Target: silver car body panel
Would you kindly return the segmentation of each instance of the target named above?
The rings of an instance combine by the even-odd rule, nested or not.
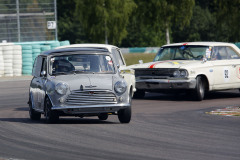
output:
[[[124,93],[120,95],[114,90],[114,86],[116,82],[121,81],[126,82],[118,71],[118,67],[114,65],[115,69],[115,73],[100,74],[94,73],[84,74],[80,73],[74,74],[74,73],[66,75],[53,75],[49,74],[49,70],[50,60],[52,56],[61,55],[65,55],[64,52],[68,52],[72,51],[72,54],[80,49],[70,49],[59,49],[45,52],[38,56],[43,59],[47,60],[47,72],[46,76],[42,76],[38,73],[33,73],[33,78],[30,85],[30,91],[29,95],[31,98],[32,108],[39,112],[44,112],[44,108],[45,98],[48,97],[52,104],[52,110],[62,111],[69,114],[92,113],[96,113],[115,112],[121,109],[131,106],[129,96],[129,88]],[[66,94],[62,95],[56,92],[55,88],[58,83],[65,83],[68,87]],[[110,52],[104,51],[99,54],[105,54],[111,56]],[[98,93],[106,93],[104,98],[104,94],[97,96],[93,95]],[[89,93],[89,95],[81,95],[78,93],[85,93]],[[96,51],[90,54],[98,54],[98,51]],[[112,98],[112,102],[108,102],[106,101]],[[106,96],[111,93],[110,97]],[[42,67],[35,67],[39,69]],[[71,113],[69,112],[71,109]]]

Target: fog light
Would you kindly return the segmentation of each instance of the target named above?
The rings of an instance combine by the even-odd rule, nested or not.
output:
[[[64,103],[65,99],[65,98],[62,97],[59,99],[60,103]]]
[[[119,97],[119,102],[123,102],[123,97]]]

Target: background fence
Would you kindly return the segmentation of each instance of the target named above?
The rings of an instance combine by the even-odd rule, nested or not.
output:
[[[56,10],[56,0],[0,0],[0,41],[15,42],[38,41],[42,41],[57,40],[57,28],[56,23],[57,25]]]

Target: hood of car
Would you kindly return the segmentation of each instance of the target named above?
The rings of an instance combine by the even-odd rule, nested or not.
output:
[[[185,60],[168,60],[164,61],[160,61],[147,63],[139,64],[128,66],[128,67],[133,69],[140,68],[176,68],[189,67],[193,65],[200,64],[202,63],[202,61],[198,61],[192,60],[189,61]]]
[[[113,85],[112,76],[111,74],[83,74],[78,74],[74,75],[62,75],[54,77],[51,77],[51,79],[53,79],[57,82],[55,83],[61,82],[66,83],[69,87],[71,91],[74,90],[78,90],[82,89],[85,90],[89,89],[96,90],[94,89],[101,90],[111,90],[113,89]]]

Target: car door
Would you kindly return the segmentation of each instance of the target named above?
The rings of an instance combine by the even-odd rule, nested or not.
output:
[[[236,62],[229,58],[229,57],[226,46],[217,46],[213,48],[213,52],[214,58],[212,57],[213,70],[214,76],[214,80],[213,89],[215,90],[228,89],[235,88],[236,78]]]
[[[44,110],[44,106],[45,94],[46,94],[45,89],[46,87],[45,86],[47,79],[47,57],[43,57],[42,62],[41,72],[40,76],[38,80],[38,91],[39,89],[38,95],[38,99],[39,109],[43,111]],[[43,74],[44,73],[46,74]]]
[[[230,47],[226,47],[226,50],[228,54],[228,58],[231,63],[233,70],[233,75],[232,75],[234,79],[233,78],[233,82],[234,88],[240,88],[240,56],[234,49]]]
[[[31,80],[30,92],[31,98],[33,103],[32,104],[34,109],[39,110],[40,107],[38,101],[38,95],[40,91],[39,90],[39,79],[42,66],[42,57],[40,56],[38,56],[35,60],[32,73],[33,77],[32,82]]]

